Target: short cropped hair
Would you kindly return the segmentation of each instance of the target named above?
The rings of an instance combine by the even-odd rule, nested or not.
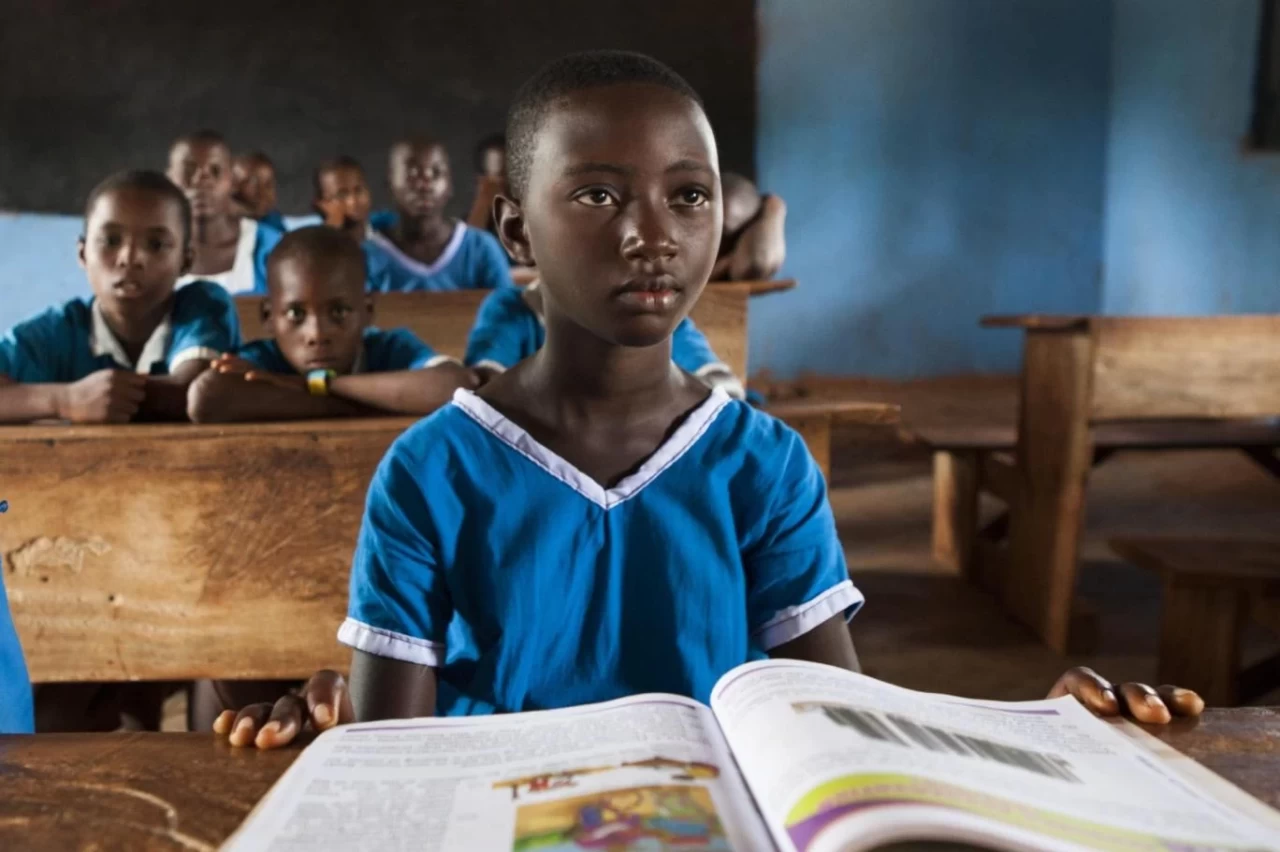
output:
[[[86,202],[84,215],[86,224],[96,204],[103,195],[122,189],[133,189],[153,193],[172,202],[179,208],[182,225],[182,245],[184,250],[190,245],[192,226],[192,212],[190,203],[185,194],[165,174],[152,170],[128,170],[114,173],[95,186],[90,193]]]
[[[509,109],[506,134],[508,182],[515,198],[522,198],[528,188],[532,157],[538,132],[555,102],[569,95],[586,89],[626,84],[649,84],[667,88],[691,99],[701,107],[702,100],[692,86],[668,66],[644,54],[617,50],[595,50],[570,54],[547,64],[519,88]]]
[[[342,168],[352,168],[364,174],[363,166],[354,158],[347,155],[341,155],[321,162],[315,169],[312,176],[314,198],[318,199],[322,197],[321,179],[324,174]]]
[[[286,233],[268,256],[268,290],[272,289],[275,278],[271,273],[279,264],[289,260],[302,259],[330,268],[349,263],[354,277],[357,273],[362,289],[366,274],[365,257],[361,245],[340,230],[322,225],[300,228]]]

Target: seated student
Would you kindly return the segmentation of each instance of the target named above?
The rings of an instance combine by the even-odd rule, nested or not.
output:
[[[264,152],[254,151],[236,157],[233,162],[233,202],[239,214],[257,220],[283,232],[286,228],[283,216],[277,208],[277,183],[274,165]]]
[[[822,477],[800,436],[779,421],[702,384],[671,364],[671,334],[699,295],[715,261],[722,228],[716,144],[699,98],[684,80],[656,61],[637,54],[604,51],[572,55],[543,68],[515,96],[508,125],[510,196],[499,201],[499,231],[511,256],[541,268],[546,342],[533,356],[406,431],[389,450],[371,484],[351,575],[349,612],[338,637],[353,648],[350,687],[333,671],[315,675],[300,694],[222,714],[214,727],[237,745],[277,746],[291,740],[308,720],[319,729],[345,721],[548,709],[658,690],[706,700],[716,679],[733,666],[767,656],[810,660],[853,669],[859,666],[846,622],[864,598],[850,581]],[[1091,671],[1074,668],[1057,685],[1101,713],[1126,709],[1142,721],[1168,721],[1171,712],[1198,713],[1197,695],[1166,692],[1167,705],[1148,687],[1127,683],[1117,694]]]
[[[0,422],[17,423],[56,418],[78,423],[122,423],[137,419],[186,420],[187,385],[215,358],[241,345],[236,309],[224,289],[204,280],[174,289],[192,262],[190,206],[182,192],[158,172],[132,171],[110,176],[92,191],[85,206],[85,234],[79,241],[79,258],[93,293],[92,298],[73,300],[20,323],[0,339]]]
[[[373,230],[369,240],[387,252],[392,261],[387,279],[379,286],[391,291],[483,289],[513,286],[507,256],[492,234],[446,216],[445,207],[453,193],[449,158],[443,146],[431,140],[409,139],[397,143],[391,148],[388,177],[396,209],[394,213],[375,214],[372,220]]]
[[[496,225],[493,215],[493,201],[496,196],[507,192],[506,179],[506,150],[505,135],[495,134],[482,139],[475,148],[476,190],[472,206],[467,218],[468,224],[476,228],[484,229],[496,234]]]
[[[542,310],[542,292],[538,281],[522,289],[504,288],[493,292],[482,303],[468,338],[465,362],[486,381],[530,356],[543,345],[546,333]],[[743,382],[717,357],[706,339],[690,318],[686,317],[676,327],[672,335],[672,357],[675,364],[712,387],[723,387],[731,397],[742,399],[747,394]]]
[[[722,178],[724,220],[720,254],[711,274],[711,281],[765,280],[775,276],[785,260],[785,203],[777,196],[762,196],[753,182],[746,177],[733,173],[723,173]]]
[[[372,300],[365,292],[364,256],[357,244],[341,232],[323,225],[291,231],[279,243],[268,261],[269,297],[264,306],[264,318],[274,332],[274,339],[254,341],[218,361],[191,385],[188,410],[194,423],[315,418],[385,414],[426,414],[441,406],[459,388],[476,386],[475,374],[434,351],[405,329],[382,331],[371,326]]]
[[[201,279],[213,281],[232,293],[265,292],[265,264],[267,256],[281,236],[279,229],[237,214],[232,201],[233,190],[231,152],[225,140],[216,132],[205,130],[181,137],[173,143],[169,153],[168,177],[186,193],[190,202],[193,218],[193,240],[194,257],[189,274],[180,279],[179,286]]]
[[[372,205],[371,195],[363,169],[355,159],[347,156],[340,156],[320,164],[313,174],[314,207],[323,224],[341,231],[359,242],[365,254],[367,289],[372,292],[385,292],[393,289],[391,278],[396,262],[382,245],[371,240],[372,231],[369,223]]]

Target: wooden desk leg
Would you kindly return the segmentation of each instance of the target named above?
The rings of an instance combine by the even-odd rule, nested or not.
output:
[[[1198,692],[1210,707],[1234,706],[1237,702],[1240,668],[1240,634],[1248,603],[1246,592],[1239,589],[1183,584],[1173,577],[1165,583],[1161,621],[1158,667],[1158,681],[1191,688]]]
[[[934,559],[947,567],[955,569],[963,578],[974,580],[974,544],[978,519],[978,469],[976,452],[938,450],[933,455],[933,482],[934,488],[932,534],[932,552]]]
[[[1083,519],[1085,487],[1093,456],[1088,420],[1088,400],[1092,363],[1092,339],[1086,331],[1027,331],[1024,353],[1016,465],[1020,499],[1011,509],[1009,569],[1002,588],[1004,601],[1012,614],[1035,631],[1055,652],[1067,653],[1077,565],[1078,541]]]

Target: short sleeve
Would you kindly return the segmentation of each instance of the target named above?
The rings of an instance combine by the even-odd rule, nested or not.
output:
[[[173,312],[171,316],[172,334],[167,361],[170,373],[186,360],[211,360],[222,354],[235,351],[241,344],[238,316],[233,299],[224,288],[212,282],[199,280],[185,286],[176,291]]]
[[[474,265],[471,277],[475,287],[490,289],[514,288],[514,283],[511,276],[508,256],[495,236],[483,230],[470,228],[469,236],[475,240]]]
[[[522,291],[513,287],[496,291],[487,297],[481,305],[469,336],[464,361],[469,366],[506,370],[537,351],[540,342],[536,339],[538,320],[524,300]]]
[[[67,308],[53,308],[20,323],[0,338],[0,374],[20,383],[53,383],[74,381],[82,377],[73,375],[72,354],[76,346],[75,335],[79,334],[88,337],[87,324],[76,324]]]
[[[436,365],[447,358],[440,356],[410,330],[401,328],[383,331],[370,332],[374,338],[367,350],[369,361],[369,370],[377,372],[387,372],[419,369]]]
[[[268,372],[280,374],[292,374],[297,373],[284,357],[275,341],[267,339],[253,341],[234,350],[236,356]]]
[[[351,572],[348,614],[338,633],[339,642],[373,655],[433,667],[444,665],[447,632],[453,609],[442,566],[438,564],[435,528],[425,494],[427,488],[414,475],[429,475],[433,467],[414,457],[403,437],[395,442],[380,464],[369,490]]]
[[[268,293],[267,282],[267,261],[271,252],[284,236],[282,231],[264,222],[259,222],[254,249],[254,293],[264,295]]]
[[[754,440],[761,454],[756,491],[765,510],[750,521],[743,556],[746,573],[749,628],[754,642],[766,651],[797,638],[841,612],[850,619],[864,599],[851,582],[821,473],[798,434],[778,421],[772,420],[771,435]],[[767,415],[756,414],[762,421]]]

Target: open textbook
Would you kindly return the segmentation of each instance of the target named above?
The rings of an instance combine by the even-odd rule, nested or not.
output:
[[[1011,850],[1280,850],[1277,814],[1197,765],[1179,771],[1177,755],[1136,729],[1097,720],[1071,698],[1017,703],[987,702],[914,692],[834,668],[794,661],[764,661],[737,667],[718,681],[709,708],[684,697],[654,694],[559,710],[487,717],[410,720],[349,725],[326,732],[308,747],[223,848],[230,850],[474,850],[478,852],[657,852],[663,850],[836,852],[929,841]]]

